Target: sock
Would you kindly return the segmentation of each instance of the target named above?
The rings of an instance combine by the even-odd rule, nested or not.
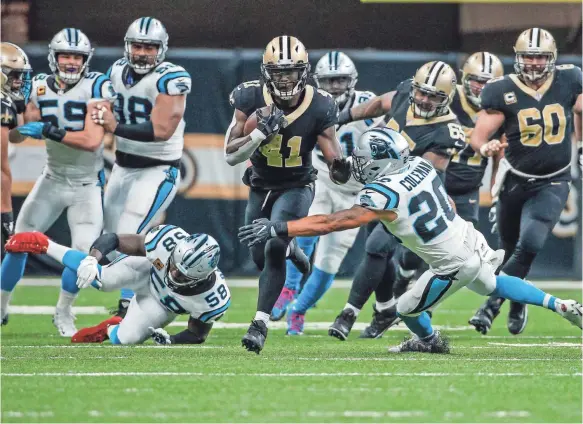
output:
[[[361,310],[357,308],[349,303],[347,303],[343,309],[344,310],[349,309],[353,311],[354,311],[355,318],[356,316],[357,318]]]
[[[120,299],[125,300],[130,300],[133,298],[134,294],[134,292],[130,289],[121,289],[120,294]]]
[[[270,316],[269,314],[263,312],[257,311],[254,318],[255,321],[262,321],[267,327],[269,322]]]
[[[517,277],[501,274],[496,277],[496,288],[491,295],[502,297],[518,303],[530,304],[547,308],[555,312],[555,303],[556,299],[553,295],[548,294],[525,281]]]
[[[0,290],[0,319],[4,318],[8,312],[8,307],[10,300],[12,292],[3,290]]]
[[[18,282],[24,274],[25,267],[28,253],[7,253],[2,262],[0,274],[0,286],[3,292],[12,292]]]
[[[302,279],[303,275],[294,265],[291,260],[286,260],[286,279],[284,287],[289,288],[287,289],[298,291],[300,287],[300,283]],[[318,237],[297,237],[296,241],[298,245],[304,252],[309,258],[314,251],[315,247]],[[288,244],[287,255],[289,255],[290,248]]]
[[[108,332],[109,339],[112,344],[122,344],[117,335],[118,329],[119,329],[119,325],[112,325],[114,326],[109,326],[107,329],[107,334]]]
[[[304,314],[322,297],[329,288],[334,280],[335,274],[331,274],[323,271],[315,267],[314,268],[303,289],[293,305],[293,312]]]
[[[76,282],[77,280],[77,276],[76,272],[71,269],[67,267],[63,271],[61,281],[61,286],[62,290],[71,294],[77,294],[80,290],[77,286]]]
[[[421,339],[423,339],[433,335],[434,331],[431,325],[431,319],[427,313],[428,312],[423,312],[419,315],[415,316],[410,316],[398,314],[409,329],[416,335]]]
[[[386,302],[382,302],[376,301],[375,306],[376,310],[379,311],[379,312],[387,309],[394,305],[395,301],[396,300],[392,299]]]
[[[73,294],[63,289],[60,292],[58,301],[56,307],[58,309],[70,309],[73,303],[77,296],[77,294]]]

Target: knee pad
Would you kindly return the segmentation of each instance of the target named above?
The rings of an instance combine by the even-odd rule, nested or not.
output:
[[[412,295],[412,291],[408,291],[399,297],[397,304],[397,311],[398,315],[403,316],[407,316],[417,307],[417,302]],[[417,314],[411,314],[414,315],[419,315]]]
[[[265,256],[270,258],[286,258],[287,248],[289,241],[285,240],[279,238],[275,238],[267,241],[265,245]]]

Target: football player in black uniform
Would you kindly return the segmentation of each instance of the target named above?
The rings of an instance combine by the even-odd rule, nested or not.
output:
[[[576,139],[580,140],[582,78],[581,69],[572,65],[555,66],[557,55],[555,40],[547,30],[533,27],[521,33],[514,47],[516,56],[515,73],[491,80],[484,88],[481,94],[482,108],[470,141],[473,148],[484,156],[489,156],[505,147],[505,158],[501,160],[492,195],[498,195],[497,214],[497,226],[505,253],[505,261],[501,273],[525,279],[537,254],[543,247],[547,237],[557,222],[566,203],[569,191],[573,114],[577,118],[575,128]],[[504,299],[491,297],[469,321],[477,330],[486,335]],[[521,334],[527,323],[527,306],[511,302],[507,328],[513,334]],[[507,136],[507,144],[487,139],[501,127]]]
[[[452,68],[443,62],[435,61],[426,64],[419,68],[414,77],[399,84],[396,90],[374,98],[367,102],[341,112],[339,119],[339,124],[388,114],[389,121],[386,126],[400,133],[408,141],[412,155],[422,157],[431,161],[443,180],[451,155],[465,147],[465,135],[456,117],[449,108],[454,95],[457,79]],[[395,270],[391,260],[398,245],[393,236],[386,232],[382,224],[374,223],[368,227],[369,233],[365,248],[365,255],[355,275],[348,302],[329,329],[329,334],[342,340],[346,339],[358,314],[374,290],[377,300],[374,308],[373,321],[360,337],[380,337],[388,327],[397,321],[396,304],[392,299],[393,295],[392,291],[395,278]],[[399,262],[404,262],[409,269],[416,269],[421,261],[419,257],[404,248]]]
[[[260,218],[288,221],[306,216],[314,196],[314,183],[317,173],[311,163],[313,149],[317,142],[330,169],[330,179],[340,184],[347,182],[350,176],[350,165],[342,155],[342,151],[335,134],[338,112],[336,103],[331,95],[306,84],[310,67],[306,48],[296,37],[281,36],[273,39],[266,47],[261,67],[262,80],[246,82],[235,88],[231,94],[230,101],[235,110],[233,120],[227,131],[225,151],[227,163],[234,165],[250,159],[252,165],[246,170],[243,180],[250,190],[245,219],[247,225]],[[284,285],[286,277],[286,256],[288,251],[300,270],[309,271],[309,260],[297,246],[288,239],[273,239],[263,245],[251,247],[251,254],[260,271],[257,313],[241,343],[249,350],[259,353],[263,347],[267,333],[267,326],[272,309]],[[246,121],[255,111],[257,118],[257,128],[245,137],[244,130]]]

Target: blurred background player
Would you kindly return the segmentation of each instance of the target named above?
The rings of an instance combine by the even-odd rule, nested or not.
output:
[[[416,282],[412,289],[398,299],[397,313],[414,335],[389,352],[449,353],[448,340],[432,328],[430,317],[427,313],[464,286],[481,295],[496,295],[510,298],[518,302],[537,305],[555,312],[577,327],[582,328],[583,305],[574,300],[563,300],[546,293],[521,279],[505,275],[495,276],[495,270],[503,262],[504,252],[492,250],[481,233],[457,214],[448,197],[440,177],[428,161],[418,157],[410,157],[408,141],[397,132],[387,128],[368,130],[358,141],[352,156],[352,171],[355,179],[365,184],[352,207],[329,215],[316,215],[289,222],[262,219],[239,229],[239,241],[253,245],[277,237],[312,236],[359,227],[377,219],[406,246],[421,257],[431,267]]]
[[[115,62],[107,72],[118,95],[114,109],[115,115],[106,110],[97,112],[95,119],[106,131],[116,136],[115,164],[109,178],[104,200],[104,232],[144,234],[160,219],[175,197],[180,181],[180,163],[184,142],[186,95],[190,93],[192,84],[190,74],[182,67],[164,60],[168,49],[168,35],[163,23],[151,17],[143,17],[134,21],[129,27],[125,36],[125,56]],[[122,290],[116,314],[123,317],[133,294],[131,290]]]
[[[314,253],[314,265],[298,299],[294,302],[291,314],[288,317],[288,334],[295,335],[303,333],[304,315],[330,287],[346,254],[353,244],[358,234],[358,228],[344,232],[334,233],[321,237],[301,237],[297,239],[298,244],[309,258]],[[372,92],[354,90],[359,76],[352,60],[344,52],[330,51],[321,57],[316,66],[313,76],[316,85],[333,96],[340,109],[349,108],[369,100],[376,95]],[[344,186],[334,183],[328,176],[328,168],[320,150],[317,146],[313,152],[313,165],[318,171],[318,179],[315,186],[315,196],[308,215],[328,213],[343,209],[352,204],[357,193],[363,185],[351,178]],[[303,274],[288,259],[287,268],[286,284],[273,309],[270,319],[278,320],[285,316],[291,301],[296,297]],[[350,123],[336,128],[337,137],[347,158],[351,155],[355,142],[361,134],[375,124],[375,120],[370,119]]]
[[[567,200],[569,192],[571,153],[571,135],[574,127],[577,140],[581,140],[582,82],[581,68],[571,65],[556,66],[557,50],[554,38],[548,31],[540,28],[532,28],[520,33],[514,47],[516,56],[514,68],[516,73],[492,80],[484,87],[481,96],[481,111],[471,138],[473,150],[490,155],[500,150],[502,146],[487,139],[502,127],[508,139],[504,157],[501,161],[492,195],[498,197],[496,222],[505,256],[505,261],[500,274],[526,278],[537,254],[541,251],[548,236],[558,220]],[[469,321],[477,330],[486,335],[499,311],[504,298],[494,296],[487,300]],[[511,302],[508,318],[508,330],[513,334],[521,334],[527,323],[527,310],[525,305]],[[572,120],[575,113],[575,126]]]
[[[246,171],[242,181],[251,188],[246,210],[245,222],[249,224],[257,219],[267,217],[278,220],[290,220],[300,218],[307,215],[314,196],[314,184],[317,172],[312,165],[312,151],[317,143],[328,166],[331,181],[341,184],[346,183],[350,177],[350,165],[343,156],[335,131],[338,109],[333,97],[326,92],[307,84],[309,69],[308,54],[304,46],[297,38],[285,35],[271,39],[264,52],[261,67],[262,81],[248,81],[236,87],[231,94],[230,101],[235,110],[231,124],[227,130],[225,138],[225,152],[227,161],[231,166],[251,159],[251,165]],[[264,346],[270,314],[283,288],[286,277],[286,257],[289,252],[293,259],[304,264],[304,271],[310,270],[308,259],[298,247],[290,244],[291,239],[275,239],[250,249],[254,261],[260,271],[257,313],[241,343],[249,350],[259,353]],[[257,126],[248,136],[243,131],[248,118],[255,113],[257,118]]]
[[[468,143],[480,109],[480,94],[485,84],[491,79],[503,76],[504,72],[503,65],[498,57],[488,52],[478,52],[469,56],[462,67],[461,84],[456,85],[456,93],[450,107],[452,111],[457,117],[466,135],[466,145],[464,149],[453,155],[447,169],[446,178],[446,191],[455,203],[457,212],[463,219],[472,223],[477,229],[479,218],[479,191],[488,162],[488,158],[482,158]],[[406,291],[412,278],[417,271],[417,267],[413,267],[402,260],[397,269],[397,277],[393,289],[393,294],[396,299]],[[500,158],[500,153],[494,157],[492,173],[492,183],[497,169]],[[503,131],[498,131],[491,137],[499,139],[503,136]],[[379,327],[380,323],[374,323],[370,325]]]
[[[455,93],[457,78],[452,68],[444,62],[434,61],[425,64],[419,68],[412,79],[405,80],[398,85],[396,90],[384,94],[351,109],[343,110],[338,120],[342,123],[389,114],[387,127],[399,132],[408,142],[413,156],[418,156],[428,160],[432,163],[441,179],[445,182],[445,172],[452,154],[465,147],[465,135],[456,117],[449,108]],[[387,328],[398,320],[395,303],[392,299],[395,270],[392,260],[398,248],[398,242],[379,222],[372,222],[367,228],[369,232],[365,247],[365,255],[356,272],[347,304],[329,329],[329,334],[342,340],[346,339],[360,311],[372,293],[376,289],[376,302],[373,308],[373,320],[370,326],[363,332],[362,337],[380,337]],[[415,264],[415,269],[421,261],[418,256],[403,248],[406,262]],[[384,192],[383,187],[376,187],[380,192]]]
[[[114,316],[96,326],[82,329],[72,337],[72,343],[100,343],[107,339],[113,344],[140,344],[151,336],[157,344],[203,344],[215,321],[221,318],[230,305],[230,293],[223,275],[217,268],[220,257],[220,247],[214,238],[206,234],[196,234],[190,235],[180,228],[172,225],[159,225],[144,235],[107,233],[96,240],[89,254],[71,249],[51,241],[43,234],[38,232],[16,234],[7,245],[10,251],[47,254],[79,275],[77,285],[81,288],[92,286],[106,292],[130,286],[135,292],[125,318]],[[178,316],[189,313],[188,329],[171,336],[163,328]],[[98,265],[99,260],[107,254],[116,249],[124,254],[105,267]]]
[[[2,237],[1,242],[2,258],[4,255],[4,244],[13,233],[14,229],[14,223],[11,192],[12,178],[8,157],[9,131],[22,123],[24,109],[30,95],[31,76],[32,70],[28,58],[22,49],[12,43],[2,42],[0,46],[0,55],[1,77],[0,85],[1,93],[1,113],[0,117],[1,127],[1,142],[2,148],[0,157],[2,178],[1,183],[1,215]]]
[[[24,114],[26,124],[16,129],[22,135],[45,140],[47,152],[47,164],[22,206],[16,221],[15,233],[37,230],[43,232],[49,229],[65,209],[71,234],[71,242],[74,249],[87,252],[92,243],[101,233],[103,226],[102,196],[104,183],[103,144],[104,129],[91,120],[91,111],[101,99],[102,109],[107,110],[115,99],[115,92],[108,77],[98,72],[88,72],[93,50],[89,40],[83,32],[74,28],[65,28],[56,34],[49,45],[49,64],[52,74],[38,74],[33,78],[31,95]],[[53,321],[61,336],[71,337],[76,331],[71,307],[78,292],[75,273],[65,267],[62,276],[62,286]],[[8,254],[2,264],[2,317],[6,314],[11,292],[24,273],[26,254]]]

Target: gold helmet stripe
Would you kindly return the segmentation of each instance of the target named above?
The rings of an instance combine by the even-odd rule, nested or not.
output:
[[[427,77],[425,83],[431,86],[435,86],[437,81],[437,79],[441,71],[445,65],[445,63],[440,61],[438,61],[433,64]]]

